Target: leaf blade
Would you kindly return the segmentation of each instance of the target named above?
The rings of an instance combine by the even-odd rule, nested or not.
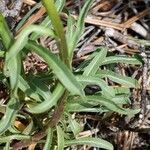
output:
[[[64,140],[64,133],[61,127],[59,126],[55,127],[57,128],[57,142],[58,140],[57,146],[57,150],[63,150],[64,148],[65,143]]]
[[[67,146],[76,145],[88,145],[93,147],[102,148],[109,150],[113,150],[113,145],[110,143],[104,140],[98,138],[94,138],[89,137],[85,138],[82,138],[74,140],[71,140],[65,141],[65,145]]]
[[[114,97],[115,96],[115,92],[113,88],[107,85],[105,81],[97,77],[93,76],[77,76],[77,80],[87,86],[88,85],[90,84],[97,85],[102,89],[102,91],[104,94],[105,95],[110,98]]]
[[[77,95],[84,96],[84,92],[83,92],[81,87],[79,83],[76,80],[74,76],[70,70],[63,64],[61,60],[57,58],[57,56],[53,54],[46,49],[41,46],[39,46],[33,42],[30,41],[27,45],[27,48],[33,50],[45,60],[50,67],[54,72],[60,81],[66,88],[67,90],[71,92],[71,94]]]
[[[105,59],[107,54],[107,50],[106,47],[102,47],[100,52],[96,55],[90,63],[85,69],[83,75],[87,76],[92,75],[94,75],[97,71],[99,67]]]
[[[101,77],[102,78],[107,77],[111,80],[122,85],[124,85],[128,87],[135,88],[139,86],[137,80],[134,79],[130,77],[120,75],[112,71],[108,70],[99,70],[96,75],[97,77]]]
[[[105,57],[107,58],[103,61],[102,65],[105,65],[115,63],[122,63],[129,64],[140,65],[143,63],[141,62],[137,59],[134,57],[119,56],[108,56],[110,57]]]

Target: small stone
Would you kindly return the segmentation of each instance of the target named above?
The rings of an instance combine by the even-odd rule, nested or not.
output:
[[[139,118],[142,119],[143,117],[142,113],[141,115],[140,113]]]
[[[146,106],[149,111],[150,109],[150,105],[148,105]]]

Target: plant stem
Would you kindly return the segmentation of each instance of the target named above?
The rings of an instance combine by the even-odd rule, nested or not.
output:
[[[58,45],[60,52],[60,57],[65,64],[71,69],[71,65],[69,61],[68,46],[67,48],[66,38],[64,32],[63,28],[64,30],[64,28],[58,13],[55,7],[54,0],[42,0],[44,7],[45,7],[48,14],[50,18],[55,31],[57,36],[59,37]]]

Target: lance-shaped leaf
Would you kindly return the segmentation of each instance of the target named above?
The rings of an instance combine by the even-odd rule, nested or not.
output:
[[[37,32],[41,35],[47,35],[57,39],[57,38],[52,30],[41,26],[34,25],[30,25],[30,26],[21,31],[19,35],[18,35],[16,40],[13,45],[9,48],[9,50],[6,54],[6,63],[10,60],[12,59],[24,48],[28,41],[28,36],[33,32]]]
[[[52,128],[48,128],[47,132],[47,136],[45,144],[43,150],[50,150],[52,145],[53,133],[53,129]]]
[[[77,23],[74,22],[73,18],[69,17],[69,19],[68,23],[69,27],[67,29],[67,37],[66,37],[68,42],[69,58],[72,59],[74,50],[84,30],[84,20],[92,3],[93,3],[93,0],[86,0],[85,4],[84,4],[83,8],[82,8],[80,13],[79,16]]]
[[[84,138],[80,138],[78,139],[65,141],[65,145],[67,146],[78,145],[88,145],[94,147],[101,148],[109,150],[113,150],[113,145],[110,143],[106,141],[99,138],[86,137]]]
[[[18,110],[19,104],[18,100],[14,98],[11,98],[8,103],[6,107],[6,111],[4,115],[0,121],[0,134],[1,134],[7,130],[11,125],[12,122],[15,118],[16,114]]]
[[[107,54],[107,48],[106,47],[102,47],[100,50],[100,52],[94,57],[90,63],[85,69],[83,75],[87,76],[92,75],[94,75],[97,71],[99,67],[105,59]]]
[[[63,150],[64,148],[65,143],[64,140],[64,133],[61,127],[59,126],[55,127],[57,128],[57,143],[58,141],[57,146],[57,150]]]
[[[99,70],[96,75],[97,77],[101,77],[102,78],[107,77],[111,80],[122,85],[124,85],[128,87],[134,87],[132,88],[137,87],[139,86],[137,80],[134,79],[130,77],[120,75],[112,71],[108,70]]]
[[[65,109],[66,111],[74,113],[75,112],[95,112],[102,113],[108,111],[108,109],[106,110],[107,109],[103,109],[99,107],[94,107],[97,105],[87,104],[89,103],[84,103],[80,101],[81,102],[77,101],[79,102],[68,102],[65,107]]]
[[[107,85],[105,81],[97,77],[91,76],[77,76],[77,80],[83,84],[85,86],[92,84],[93,85],[98,85],[102,90],[103,94],[107,97],[111,98],[115,96],[115,92],[113,88]]]
[[[106,57],[106,58],[102,63],[102,65],[110,64],[115,63],[122,63],[129,64],[140,65],[143,63],[136,58],[137,57],[133,57],[119,56],[108,56],[110,57]]]
[[[30,86],[26,80],[25,80],[20,76],[19,75],[18,87],[29,97],[37,101],[37,102],[41,102],[40,93],[39,95],[38,91],[36,91],[30,87]]]
[[[64,92],[64,87],[60,84],[59,83],[53,92],[50,99],[45,101],[38,104],[34,104],[34,105],[32,104],[28,105],[28,107],[29,108],[25,109],[31,113],[37,114],[39,113],[43,113],[49,110],[55,105],[56,105],[58,101]]]
[[[13,140],[26,140],[31,138],[31,136],[27,135],[15,134],[14,135],[6,136],[4,136],[0,137],[0,143],[5,143],[9,141],[11,142]]]
[[[8,63],[10,64],[5,65],[4,68],[4,73],[5,75],[10,77],[10,83],[12,91],[10,92],[13,92],[15,94],[17,93],[17,89],[18,85],[17,85],[20,72],[21,72],[21,62],[19,54],[18,56],[17,56]],[[2,42],[6,50],[8,50],[8,49],[13,42],[14,40],[6,22],[3,16],[0,13],[0,35],[2,39]],[[8,68],[8,72],[7,70]]]
[[[34,51],[46,61],[50,68],[52,68],[53,71],[60,81],[64,86],[67,90],[71,92],[71,94],[79,95],[83,96],[84,94],[82,89],[80,85],[77,81],[75,77],[62,61],[55,55],[48,50],[44,48],[41,46],[39,46],[35,43],[30,41],[27,45],[26,47],[31,50]]]
[[[57,36],[58,37],[57,44],[59,50],[59,54],[61,59],[67,66],[71,68],[69,58],[68,47],[66,42],[66,38],[64,32],[64,28],[60,18],[59,13],[58,13],[54,3],[54,0],[42,0],[42,2],[43,4],[46,9],[47,13],[50,18],[52,25]]]
[[[117,112],[121,114],[131,115],[132,116],[138,113],[139,113],[139,109],[132,110],[128,109],[121,108],[121,107],[111,100],[108,99],[103,97],[104,96],[98,95],[95,95],[91,96],[86,96],[86,100],[89,102],[95,102],[96,105],[96,103],[104,106],[110,110]]]

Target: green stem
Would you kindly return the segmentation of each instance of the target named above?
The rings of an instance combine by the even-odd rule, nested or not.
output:
[[[66,41],[66,38],[64,32],[64,28],[62,24],[61,20],[57,11],[55,7],[54,0],[42,0],[44,7],[45,7],[48,14],[50,18],[55,31],[57,36],[59,37],[58,44],[58,46],[60,50],[60,57],[65,64],[70,68],[71,68],[71,65],[69,59],[68,49]]]

